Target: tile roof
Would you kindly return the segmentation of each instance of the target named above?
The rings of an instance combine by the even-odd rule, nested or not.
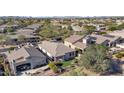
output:
[[[31,24],[33,25],[29,25],[26,27],[25,28],[29,29],[33,29],[37,30],[41,25],[42,24]]]
[[[66,46],[62,43],[54,42],[47,41],[43,41],[42,44],[39,44],[40,47],[49,53],[53,56],[55,57],[60,56],[62,56],[66,54],[64,53],[72,52],[76,50],[70,48]]]
[[[82,42],[77,42],[73,45],[82,50],[83,50],[88,46],[84,43]]]
[[[23,47],[10,53],[8,53],[7,57],[9,61],[17,60],[15,61],[17,62],[19,62],[26,61],[24,60],[28,57],[45,57],[41,52],[36,49],[32,47]]]
[[[94,37],[95,37],[97,45],[98,44],[102,44],[104,42],[112,42],[118,39],[119,37],[118,36],[106,35],[97,35],[93,34],[89,36]]]
[[[29,29],[20,29],[16,30],[16,31],[14,35],[8,35],[8,37],[10,37],[12,39],[16,39],[21,35],[23,35],[27,38],[37,37],[39,36],[35,36],[34,33],[36,31]]]
[[[119,31],[114,31],[110,33],[107,33],[110,35],[119,36],[123,38],[124,38],[124,30],[117,30]]]
[[[71,43],[74,43],[81,39],[83,39],[83,36],[77,35],[73,35],[69,37],[64,40]]]

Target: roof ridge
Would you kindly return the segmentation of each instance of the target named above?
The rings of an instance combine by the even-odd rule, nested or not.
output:
[[[28,55],[28,56],[32,56],[31,55],[28,50],[30,48],[26,47],[23,47],[26,52]]]
[[[56,56],[58,51],[57,50],[59,47],[59,43],[55,43],[56,45],[55,54]]]

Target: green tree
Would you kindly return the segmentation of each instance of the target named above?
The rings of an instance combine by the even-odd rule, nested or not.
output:
[[[116,24],[112,24],[108,26],[108,30],[113,31],[118,29],[118,25]]]
[[[108,30],[113,31],[117,30],[121,30],[124,29],[124,23],[123,23],[119,25],[115,24],[112,24],[108,26]]]
[[[14,19],[12,18],[8,18],[7,23],[9,25],[13,25],[14,23]]]
[[[9,33],[14,32],[14,29],[12,27],[8,27],[10,28],[7,28],[7,32]]]
[[[40,32],[39,30],[39,35],[44,38],[49,38],[58,37],[59,36],[64,38],[69,36],[70,35],[72,31],[65,28],[62,29],[61,26],[55,26],[51,24],[47,24],[49,25],[44,25],[41,30]]]
[[[83,66],[87,69],[91,70],[91,71],[99,73],[103,73],[113,71],[115,71],[115,68],[112,68],[118,65],[116,64],[109,59],[107,53],[108,48],[104,46],[100,45],[92,45],[90,46],[89,46],[81,57],[80,61],[82,65]],[[117,72],[117,69],[116,70]]]
[[[95,31],[96,31],[96,27],[95,26],[91,26],[85,25],[84,28],[87,32],[89,34],[90,34]]]
[[[124,23],[123,23],[119,25],[118,26],[118,30],[120,30],[124,29]]]
[[[68,26],[68,30],[72,31],[73,30],[71,26]]]
[[[45,25],[49,25],[51,22],[52,21],[48,18],[46,19],[45,20]]]

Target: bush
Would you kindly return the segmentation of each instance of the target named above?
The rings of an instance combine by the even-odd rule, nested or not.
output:
[[[47,65],[51,68],[49,69],[52,69],[54,73],[58,73],[59,71],[57,67],[54,62],[51,62]]]
[[[108,33],[105,32],[99,32],[100,35],[104,35]]]
[[[2,59],[4,58],[0,57],[0,64],[2,64],[4,60]]]
[[[8,48],[8,51],[9,53],[15,49],[17,47],[12,47]]]
[[[121,54],[117,54],[116,57],[118,58],[122,58],[122,55]]]
[[[115,24],[111,24],[108,28],[108,30],[112,31],[116,30],[120,30],[124,29],[124,23],[123,23],[119,25]]]
[[[11,47],[7,50],[13,50],[17,47]]]
[[[112,31],[117,30],[117,27],[115,26],[110,26],[108,30]]]
[[[122,52],[119,53],[115,55],[117,58],[121,58],[124,57],[124,53],[120,53]]]
[[[7,32],[10,33],[14,32],[14,29],[12,27],[8,27],[10,28],[7,28]]]
[[[11,32],[10,35],[16,35],[16,33],[15,32]]]

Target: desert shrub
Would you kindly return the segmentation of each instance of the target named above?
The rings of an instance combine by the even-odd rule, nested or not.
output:
[[[100,35],[108,34],[106,32],[99,32]]]
[[[58,73],[59,71],[57,67],[54,62],[51,62],[47,65],[51,68],[49,69],[52,69],[54,73]]]

